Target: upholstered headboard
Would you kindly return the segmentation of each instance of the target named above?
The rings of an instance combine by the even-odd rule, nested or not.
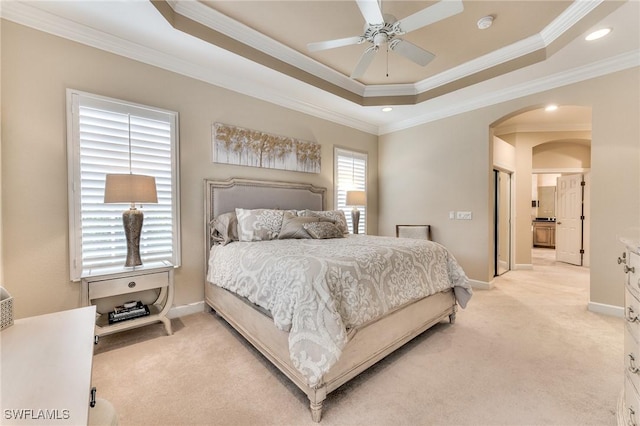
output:
[[[324,210],[326,189],[309,184],[303,183],[241,179],[236,178],[223,181],[205,179],[204,197],[205,211],[205,229],[206,253],[205,266],[208,261],[209,251],[212,244],[210,224],[213,219],[221,214],[233,211],[237,208],[253,209],[260,208],[304,210],[302,209],[319,210]]]

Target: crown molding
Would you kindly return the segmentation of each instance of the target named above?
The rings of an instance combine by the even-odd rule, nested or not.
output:
[[[442,73],[416,83],[416,89],[418,93],[425,92],[474,74],[511,60],[515,59],[545,47],[541,34],[536,34],[520,41],[499,49],[492,52],[450,69],[446,73]]]
[[[467,97],[457,102],[448,102],[447,107],[435,109],[426,113],[396,123],[380,126],[379,135],[385,134],[406,129],[438,120],[462,113],[471,111],[533,94],[560,87],[612,73],[635,67],[640,67],[640,51],[631,51],[619,55],[575,68],[563,71],[519,84],[473,97]]]
[[[252,81],[234,74],[221,72],[211,73],[210,69],[186,60],[178,59],[174,56],[88,27],[72,21],[61,18],[24,2],[11,1],[2,3],[0,10],[0,17],[35,29],[183,75],[237,92],[242,94],[372,134],[380,135],[402,130],[451,116],[589,79],[630,68],[640,66],[640,51],[634,51],[625,53],[583,66],[563,71],[509,87],[461,99],[448,101],[444,107],[432,108],[428,112],[394,123],[379,126],[370,122],[351,117],[342,112],[336,112],[328,108],[284,94],[282,90],[268,87],[258,81]],[[382,93],[393,88],[385,86],[371,86],[371,90],[380,89]],[[295,93],[294,89],[286,93]]]
[[[0,17],[25,26],[138,61],[221,87],[255,98],[343,125],[372,134],[378,134],[378,126],[286,95],[275,89],[268,88],[263,85],[232,74],[212,73],[210,69],[159,51],[103,32],[57,16],[25,3],[12,1],[3,3],[0,9]]]
[[[414,96],[418,94],[415,84],[395,84],[393,85],[369,85],[365,87],[363,95],[365,97],[384,97],[407,96]]]
[[[470,61],[448,70],[444,73],[439,74],[416,83],[416,92],[421,93],[455,81],[528,54],[547,47],[556,39],[598,6],[603,0],[595,0],[593,1],[575,1],[560,15],[539,33]]]
[[[542,30],[540,34],[544,41],[546,47],[550,44],[600,5],[605,0],[576,0],[553,21],[546,27]]]
[[[232,19],[210,7],[205,5],[198,1],[186,1],[166,0],[175,12],[192,20],[230,37],[246,45],[261,51],[264,53],[316,76],[339,87],[361,96],[365,93],[365,85],[340,73],[317,61],[239,22]]]
[[[365,85],[342,74],[299,52],[256,31],[197,1],[188,1],[166,0],[175,12],[232,38],[344,89],[364,97],[381,97],[412,96],[425,92],[523,56],[544,48],[601,4],[603,0],[577,0],[571,3],[567,9],[539,33],[436,75],[412,84],[384,85]]]

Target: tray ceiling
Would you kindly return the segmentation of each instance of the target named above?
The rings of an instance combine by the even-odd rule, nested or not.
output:
[[[420,66],[397,54],[382,47],[363,76],[355,81],[349,77],[370,42],[314,52],[307,50],[308,43],[363,35],[365,21],[355,0],[289,1],[230,1],[208,0],[189,2],[157,0],[152,3],[175,28],[317,87],[362,105],[407,105],[419,103],[447,93],[545,60],[571,40],[623,3],[619,2],[572,1],[564,0],[498,1],[464,0],[462,12],[405,34],[402,38],[434,54],[436,58],[425,66]],[[402,19],[439,2],[386,0],[381,3],[382,12]],[[486,16],[493,16],[493,25],[486,29],[479,29],[476,22]]]
[[[389,55],[389,77],[386,76],[386,54],[377,54],[384,59],[382,74],[375,63],[358,81],[348,77],[363,45],[312,53],[307,51],[305,43],[358,34],[365,26],[355,0],[299,1],[295,0],[263,1],[126,0],[118,1],[24,1],[1,2],[0,17],[30,27],[294,110],[375,134],[385,134],[457,114],[593,78],[640,65],[640,1],[588,0],[564,1],[521,0],[507,1],[462,0],[464,11],[416,32],[415,44],[436,54],[436,59],[423,69],[391,51]],[[385,0],[382,11],[390,11],[401,19],[436,2]],[[567,106],[561,105],[553,120],[576,129],[588,129],[590,118],[564,117]],[[585,33],[601,27],[613,28],[611,35],[596,42],[585,42]],[[476,29],[476,21],[487,14],[495,16],[494,25],[484,32]],[[538,108],[555,101],[552,94],[540,97]],[[392,112],[383,112],[381,105],[393,105]],[[542,126],[546,131],[557,126],[545,122]],[[502,123],[508,128],[517,128],[516,123]],[[345,52],[352,48],[357,51],[355,57]]]

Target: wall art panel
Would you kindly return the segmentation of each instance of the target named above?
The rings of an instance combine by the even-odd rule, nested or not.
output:
[[[212,134],[212,162],[255,167],[270,168],[311,173],[320,173],[321,161],[321,145],[316,143],[285,136],[274,135],[255,130],[242,128],[220,123],[214,123]]]

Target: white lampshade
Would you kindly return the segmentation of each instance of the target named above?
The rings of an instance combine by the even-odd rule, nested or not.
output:
[[[366,191],[347,191],[346,196],[346,206],[364,206],[366,203]]]
[[[157,203],[157,195],[155,177],[151,176],[131,174],[107,174],[106,177],[104,201],[106,203]]]

